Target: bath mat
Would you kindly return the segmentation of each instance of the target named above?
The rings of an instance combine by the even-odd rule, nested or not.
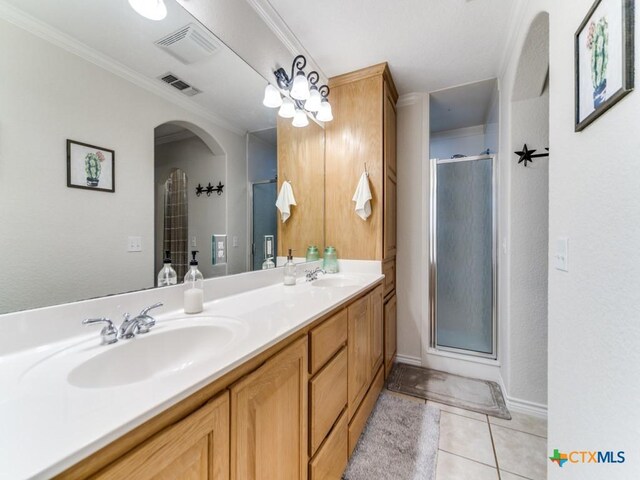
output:
[[[384,392],[379,395],[376,405],[356,446],[355,450],[343,475],[342,480],[435,480],[439,432],[440,411],[435,407],[405,399]]]
[[[426,399],[503,419],[510,420],[511,416],[508,410],[499,385],[495,382],[470,378],[439,371],[400,363],[396,363],[387,381],[387,389],[401,393]]]

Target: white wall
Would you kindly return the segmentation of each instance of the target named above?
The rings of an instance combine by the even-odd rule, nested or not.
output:
[[[569,464],[562,467],[548,463],[548,478],[553,479],[621,479],[640,478],[640,464],[635,453],[640,442],[640,412],[637,407],[640,396],[640,325],[639,321],[640,303],[637,287],[640,282],[640,213],[640,175],[637,168],[638,127],[640,100],[637,92],[633,92],[581,133],[574,132],[574,33],[591,6],[591,0],[560,2],[538,0],[527,3],[515,49],[501,80],[501,90],[506,96],[513,85],[519,52],[528,26],[540,11],[545,10],[550,14],[550,61],[549,106],[551,155],[549,161],[549,252],[551,259],[555,251],[555,240],[563,235],[569,238],[569,272],[562,272],[549,265],[548,342],[548,381],[549,455],[555,447],[562,451],[581,450],[625,450],[627,461],[623,464]],[[509,116],[513,113],[505,106],[501,113],[503,147],[508,148],[511,137]],[[640,69],[640,56],[636,55],[635,70]],[[636,29],[636,46],[640,32]]]
[[[228,201],[246,207],[246,149],[244,137],[221,128],[103,69],[6,22],[0,20],[0,45],[5,46],[0,57],[0,71],[11,73],[4,76],[0,93],[0,211],[1,224],[0,250],[4,252],[0,280],[0,313],[153,286],[156,274],[153,259],[154,216],[153,185],[154,128],[160,124],[178,120],[198,125],[212,135],[224,149],[229,163],[225,193]],[[115,193],[94,192],[66,187],[66,138],[115,150]],[[246,217],[244,213],[242,220],[228,221],[228,233],[241,236],[242,263],[246,257]],[[142,236],[143,252],[126,253],[128,235]]]
[[[537,158],[526,167],[517,163],[517,156],[507,154],[504,163],[510,170],[509,231],[505,232],[508,237],[509,272],[510,294],[507,314],[509,350],[503,357],[509,368],[508,373],[503,375],[510,397],[536,403],[543,406],[547,405],[547,319],[548,231],[549,158]],[[511,102],[511,137],[514,150],[519,150],[526,143],[540,154],[549,144],[549,93],[546,89],[544,94],[536,98]]]
[[[226,156],[215,155],[199,137],[194,136],[183,140],[156,145],[155,154],[155,175],[157,186],[162,187],[173,169],[178,167],[187,174],[188,224],[189,251],[198,250],[199,269],[206,278],[226,274],[226,264],[212,265],[212,234],[226,234],[227,214],[226,197],[215,193],[208,197],[205,193],[197,197],[195,189],[198,183],[205,187],[209,181],[214,185],[226,178]],[[161,268],[163,253],[163,221],[156,225],[156,254],[155,262],[157,271]],[[159,208],[162,206],[164,197],[162,188],[158,188],[161,195],[157,200]],[[196,246],[192,246],[192,240],[195,236]]]
[[[433,132],[430,136],[430,158],[444,159],[451,158],[453,155],[460,154],[467,156],[474,156],[482,154],[487,149],[484,124],[475,126],[440,132]]]
[[[397,153],[398,171],[398,196],[397,217],[398,241],[397,265],[398,333],[398,354],[401,360],[420,364],[422,349],[421,339],[423,319],[423,308],[428,296],[428,288],[425,275],[428,259],[423,257],[422,232],[427,226],[422,202],[428,198],[428,192],[422,192],[423,176],[423,169],[429,162],[429,94],[413,94],[399,98],[397,106],[397,119],[398,149]]]

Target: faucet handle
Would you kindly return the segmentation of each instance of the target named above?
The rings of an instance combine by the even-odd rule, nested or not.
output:
[[[118,337],[118,333],[116,328],[111,320],[105,317],[99,318],[88,318],[83,320],[83,325],[89,325],[99,323],[106,323],[107,325],[103,327],[100,333],[101,334],[102,344],[111,344],[117,342]]]
[[[164,306],[163,305],[163,303],[159,302],[157,303],[145,308],[141,311],[139,316],[146,316],[150,310]]]

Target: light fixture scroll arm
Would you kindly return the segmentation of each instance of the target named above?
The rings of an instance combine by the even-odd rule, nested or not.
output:
[[[326,99],[329,96],[330,92],[330,88],[326,85],[321,85],[323,86],[319,87],[319,93],[320,93],[322,97]]]

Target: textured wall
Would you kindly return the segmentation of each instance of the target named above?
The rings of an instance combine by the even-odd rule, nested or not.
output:
[[[507,154],[508,167],[511,171],[509,212],[510,218],[509,244],[511,293],[508,313],[510,350],[504,361],[509,364],[508,383],[510,397],[547,405],[547,288],[548,260],[548,200],[549,158],[537,158],[525,168],[522,164],[517,164],[515,155]],[[512,102],[511,133],[513,150],[520,150],[525,142],[540,153],[548,145],[549,95],[547,89],[544,94],[532,99]]]

